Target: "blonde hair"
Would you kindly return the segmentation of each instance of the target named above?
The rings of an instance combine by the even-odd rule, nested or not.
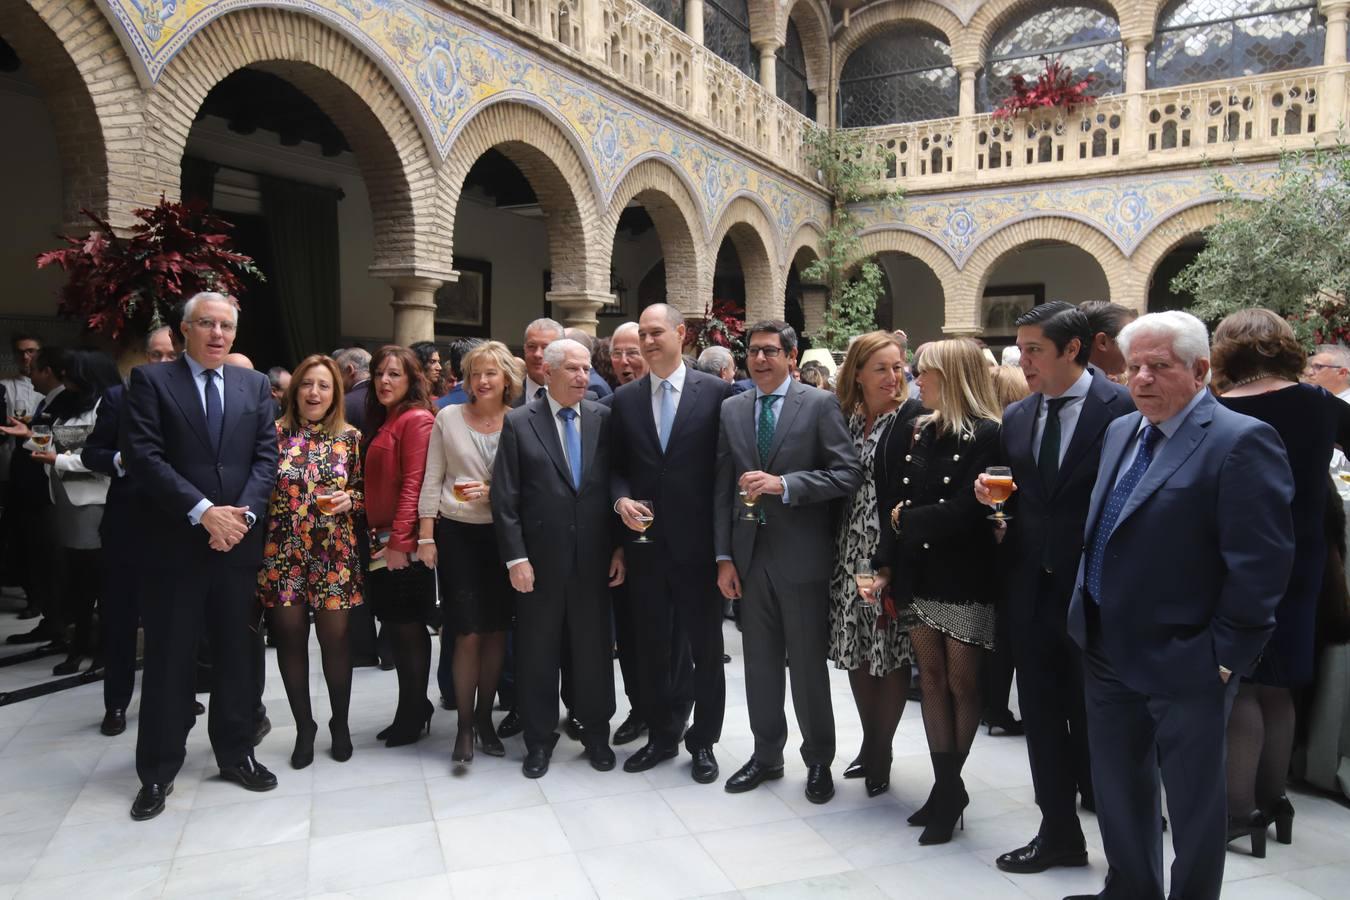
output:
[[[836,378],[836,391],[841,408],[846,416],[854,413],[863,402],[862,390],[857,381],[859,373],[874,354],[888,345],[900,349],[902,362],[904,358],[904,345],[893,332],[877,330],[860,335],[851,342]],[[897,399],[903,399],[903,392],[907,386],[902,377],[897,389]]]
[[[992,375],[995,393],[1000,409],[1006,411],[1008,406],[1030,395],[1030,390],[1024,373],[1018,365],[1011,365],[1003,364],[994,369]]]
[[[935,371],[942,377],[941,392],[941,408],[920,418],[919,425],[935,424],[938,432],[973,436],[978,420],[1001,421],[1000,410],[988,364],[980,346],[970,339],[952,339],[933,342],[925,345],[917,361],[918,372]]]
[[[503,393],[503,402],[508,406],[523,390],[524,377],[520,366],[508,347],[500,341],[488,341],[476,346],[463,357],[460,366],[464,382],[468,385],[475,366],[485,364],[495,364],[504,375],[506,384]],[[469,403],[476,403],[476,396],[466,387]]]
[[[303,377],[312,368],[321,368],[327,373],[332,381],[333,398],[329,409],[317,424],[319,429],[330,435],[339,436],[348,430],[345,414],[343,386],[340,369],[335,361],[326,355],[316,354],[304,359],[295,369],[282,401],[282,413],[280,419],[283,429],[293,432],[301,428],[305,420],[299,409],[299,394]]]

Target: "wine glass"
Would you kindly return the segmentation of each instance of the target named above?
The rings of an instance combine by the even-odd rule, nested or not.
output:
[[[635,539],[634,543],[653,543],[646,533],[647,529],[651,527],[654,520],[654,502],[650,500],[634,500],[633,502],[644,509],[631,516],[642,529],[642,533]]]
[[[876,600],[874,596],[868,596],[862,592],[871,591],[875,584],[876,572],[870,561],[861,561],[855,567],[854,576],[859,592],[859,598],[868,605],[874,604]]]
[[[32,442],[41,450],[46,450],[53,441],[52,429],[50,425],[44,424],[32,426]]]
[[[743,511],[738,518],[744,521],[761,522],[761,516],[758,509],[759,495],[751,495],[746,489],[739,489],[738,495],[744,507]]]
[[[1013,475],[1010,468],[1003,466],[990,466],[985,471],[985,484],[995,505],[995,512],[987,517],[990,521],[1003,522],[1011,521],[1012,517],[1006,515],[1003,511],[1003,505],[1012,494],[1014,487]]]

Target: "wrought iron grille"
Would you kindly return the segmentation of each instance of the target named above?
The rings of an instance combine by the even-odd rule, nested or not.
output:
[[[995,34],[982,72],[976,82],[977,103],[980,110],[989,111],[1010,92],[1009,79],[1016,73],[1032,80],[1044,70],[1040,57],[1057,58],[1079,78],[1091,72],[1097,76],[1090,92],[1098,96],[1123,91],[1124,54],[1117,21],[1107,9],[1081,3],[1057,4],[1007,24]]]
[[[684,29],[684,0],[637,0],[642,4],[678,28]]]
[[[776,51],[776,86],[777,96],[805,116],[814,120],[816,113],[815,98],[807,86],[805,54],[799,33],[794,23],[790,19],[787,26],[785,44]]]
[[[756,51],[751,43],[747,0],[705,0],[704,41],[706,48],[753,78],[758,79],[758,60]]]
[[[1318,13],[1316,3],[1309,0],[1176,0],[1163,11],[1149,56],[1149,85],[1156,88],[1322,65],[1326,26]]]
[[[959,78],[951,62],[949,45],[936,33],[912,27],[889,31],[876,37],[854,50],[841,71],[839,90],[840,127],[859,127],[951,117],[958,113]]]

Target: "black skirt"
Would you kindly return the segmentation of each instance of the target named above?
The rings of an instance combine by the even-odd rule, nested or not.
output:
[[[499,552],[493,524],[465,524],[441,516],[435,530],[443,622],[446,632],[456,634],[477,634],[506,631],[511,628],[513,619],[513,595],[508,574]]]
[[[397,570],[383,568],[368,572],[366,578],[367,598],[375,615],[382,621],[389,624],[433,624],[436,619],[436,587],[433,572],[414,558],[407,567]]]

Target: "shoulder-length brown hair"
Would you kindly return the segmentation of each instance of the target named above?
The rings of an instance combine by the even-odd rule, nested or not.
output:
[[[416,354],[406,347],[395,345],[385,345],[372,354],[369,370],[373,381],[366,395],[366,421],[367,433],[363,436],[367,444],[391,414],[378,400],[375,384],[381,366],[391,359],[398,362],[406,374],[409,384],[407,395],[392,412],[394,418],[411,409],[432,410],[430,387],[424,370]]]
[[[850,344],[836,379],[836,391],[842,411],[847,416],[856,412],[863,402],[863,393],[858,381],[859,374],[873,355],[886,346],[893,346],[901,350],[901,361],[904,362],[904,345],[893,332],[877,330],[860,335]],[[908,386],[902,376],[897,389],[896,400],[903,400]]]
[[[326,355],[315,354],[306,358],[294,369],[291,381],[284,395],[280,420],[283,428],[288,431],[297,431],[306,422],[299,410],[299,394],[303,376],[309,369],[317,367],[325,370],[332,382],[333,396],[329,408],[318,424],[319,429],[334,436],[344,433],[348,428],[345,418],[343,385],[340,371],[335,361]]]
[[[1274,376],[1297,382],[1305,366],[1306,356],[1291,327],[1282,317],[1265,308],[1248,308],[1233,313],[1223,319],[1214,332],[1212,340],[1211,361],[1218,379],[1229,384],[1259,376]]]

